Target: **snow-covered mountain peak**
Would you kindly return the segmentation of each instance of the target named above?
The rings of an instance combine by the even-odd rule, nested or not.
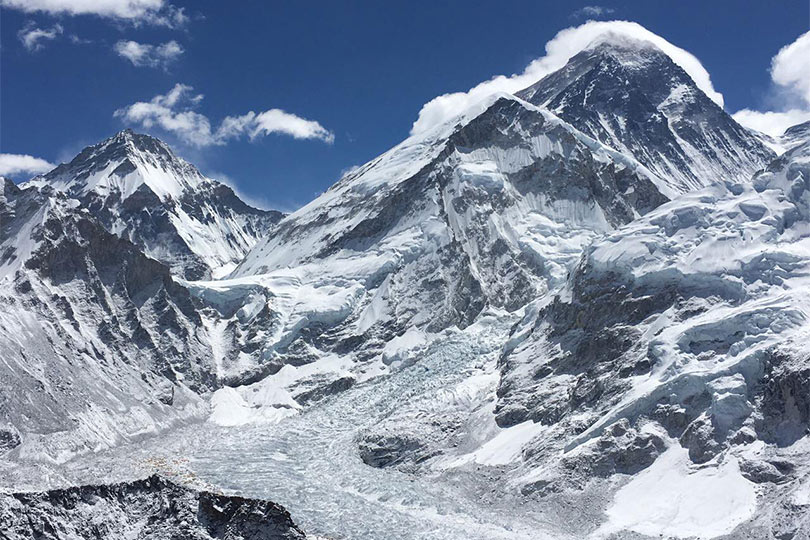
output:
[[[782,141],[789,147],[804,142],[810,141],[810,121],[808,121],[788,128],[781,137]]]
[[[647,63],[654,61],[664,62],[662,56],[669,58],[659,47],[650,41],[631,37],[625,34],[613,32],[605,32],[589,43],[582,51],[592,55],[608,56],[622,62],[623,68],[642,67]]]
[[[175,155],[168,145],[156,138],[126,129],[99,143],[85,148],[71,162],[61,164],[53,170],[30,181],[33,186],[49,184],[74,196],[82,196],[92,191],[104,195],[116,194],[122,202],[145,184],[161,200],[180,197],[188,188],[197,187],[204,179],[203,175],[192,165]]]
[[[606,33],[572,58],[565,66],[517,94],[521,98],[551,111],[581,131],[620,152],[634,157],[668,183],[673,190],[683,193],[728,180],[743,181],[768,164],[776,155],[755,136],[740,126],[699,88],[691,77],[664,52],[652,43]]]
[[[231,270],[242,258],[249,248],[283,216],[280,212],[252,208],[239,199],[230,187],[205,177],[197,168],[175,154],[167,144],[154,137],[126,129],[99,143],[85,148],[71,161],[31,180],[23,186],[60,190],[87,209],[111,232],[131,241],[143,249],[146,254],[168,265],[173,272],[187,279],[216,277]]]

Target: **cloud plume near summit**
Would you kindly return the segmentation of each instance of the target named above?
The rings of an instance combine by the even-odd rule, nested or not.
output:
[[[424,132],[455,117],[468,108],[494,94],[501,92],[514,93],[527,87],[564,66],[570,58],[586,48],[595,40],[607,35],[650,42],[662,50],[693,79],[697,86],[717,104],[723,106],[723,95],[714,89],[708,72],[694,55],[674,45],[662,37],[652,32],[635,22],[618,21],[590,21],[578,26],[564,29],[557,33],[545,46],[545,55],[534,60],[520,73],[509,76],[499,75],[481,83],[465,92],[448,93],[434,98],[423,106],[411,130],[412,135]]]

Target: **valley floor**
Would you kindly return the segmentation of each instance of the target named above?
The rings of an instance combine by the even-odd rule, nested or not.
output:
[[[109,482],[141,476],[157,471],[194,486],[273,500],[289,509],[294,519],[306,532],[333,538],[370,539],[389,538],[438,539],[517,539],[560,538],[559,534],[546,533],[558,519],[550,519],[517,493],[504,493],[483,474],[450,471],[416,475],[389,468],[377,468],[367,465],[359,458],[357,436],[402,406],[478,408],[494,387],[495,378],[491,376],[499,347],[510,323],[492,316],[464,332],[449,333],[416,364],[350,389],[279,423],[224,428],[208,423],[192,425],[156,438],[102,453],[80,457],[57,468],[6,463],[0,467],[3,488],[40,489],[71,483]],[[482,387],[464,391],[470,380],[481,381]],[[461,386],[457,393],[445,390]]]
[[[486,317],[464,331],[448,331],[432,345],[418,362],[344,391],[279,422],[228,427],[203,422],[113,450],[82,456],[60,466],[0,462],[0,487],[20,491],[141,478],[157,472],[189,487],[275,501],[289,510],[295,523],[309,534],[337,539],[560,539],[597,537],[615,490],[625,479],[596,480],[584,490],[543,498],[522,495],[516,484],[509,481],[527,473],[518,458],[523,444],[537,434],[528,428],[500,430],[492,420],[497,354],[513,319],[499,314]],[[470,420],[460,443],[445,446],[434,440],[435,452],[417,472],[368,466],[360,457],[359,444],[363,434],[394,418],[406,430],[417,424],[460,414]],[[642,538],[632,533],[625,538]]]

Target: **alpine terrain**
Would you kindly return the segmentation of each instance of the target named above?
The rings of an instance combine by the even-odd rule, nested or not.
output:
[[[810,151],[809,124],[795,126],[776,139],[742,127],[702,90],[676,61],[651,42],[606,32],[570,57],[565,66],[516,93],[491,93],[450,120],[418,133],[342,177],[316,199],[289,215],[250,207],[225,185],[206,177],[157,138],[126,130],[85,149],[69,162],[20,184],[4,179],[0,213],[0,538],[348,538],[479,539],[810,538]]]

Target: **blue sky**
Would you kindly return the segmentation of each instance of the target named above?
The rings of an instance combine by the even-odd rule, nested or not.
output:
[[[723,94],[727,112],[749,109],[755,111],[810,110],[810,97],[801,94],[810,84],[788,73],[788,91],[773,82],[769,69],[774,56],[809,30],[810,4],[806,1],[770,3],[756,1],[600,2],[598,8],[581,11],[589,2],[325,2],[99,0],[94,9],[90,0],[53,0],[65,8],[57,12],[30,11],[42,0],[2,0],[0,23],[0,153],[28,155],[54,163],[67,160],[84,147],[127,127],[157,135],[211,176],[230,180],[250,201],[289,210],[307,202],[338,179],[342,171],[369,160],[407,137],[424,103],[447,92],[463,92],[495,75],[520,73],[531,61],[544,55],[546,43],[560,31],[591,19],[635,21],[697,57],[711,76],[714,88]],[[195,130],[203,119],[211,125],[208,134],[143,126],[144,111],[127,108],[139,102],[188,113]],[[231,130],[219,129],[225,117],[232,117]],[[177,104],[168,104],[173,87]],[[14,177],[21,180],[30,173],[19,171]],[[105,9],[100,15],[84,12]]]

